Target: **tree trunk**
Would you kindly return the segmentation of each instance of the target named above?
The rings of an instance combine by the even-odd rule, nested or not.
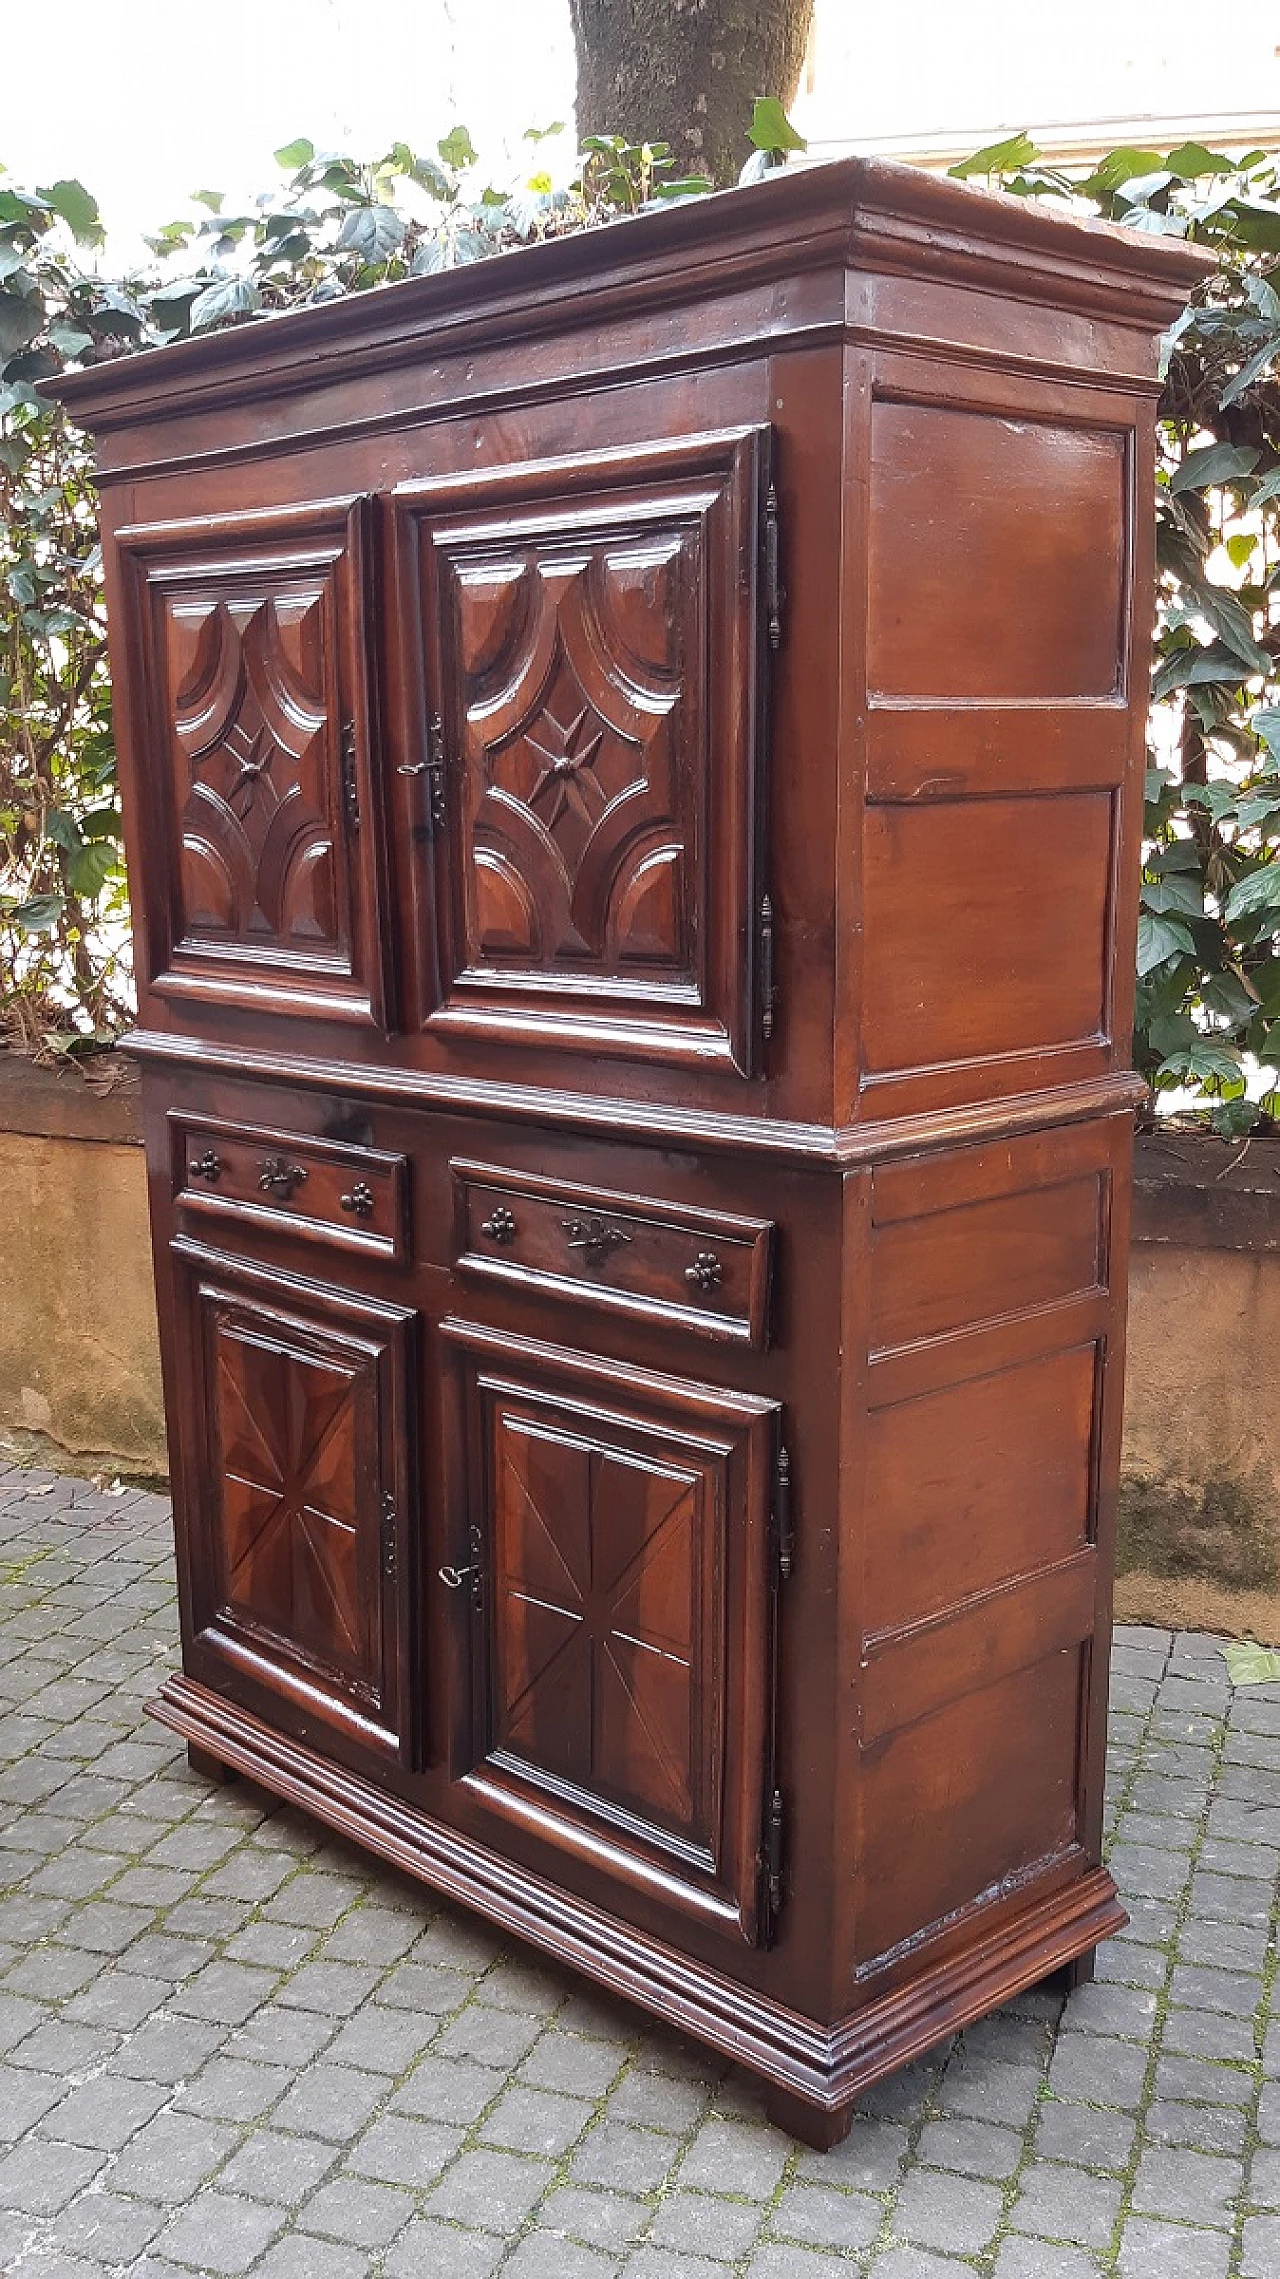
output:
[[[796,94],[815,0],[569,0],[577,57],[577,124],[579,135],[617,133],[632,139],[670,143],[676,176],[706,174],[720,187],[733,182],[751,149],[749,131],[754,98],[771,95],[788,107]]]

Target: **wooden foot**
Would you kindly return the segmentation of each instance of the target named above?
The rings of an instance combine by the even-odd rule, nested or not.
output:
[[[238,1777],[233,1769],[195,1744],[189,1742],[187,1748],[188,1763],[192,1772],[204,1779],[217,1784],[228,1784]]]
[[[852,2122],[854,2109],[852,2103],[832,2110],[815,2105],[792,2093],[778,2088],[767,2087],[764,2096],[765,2109],[770,2122],[782,2132],[819,2151],[829,2150],[847,2136]]]
[[[1047,1989],[1068,1996],[1078,1988],[1092,1981],[1095,1974],[1096,1948],[1089,1948],[1071,1961],[1048,1975],[1042,1983]]]

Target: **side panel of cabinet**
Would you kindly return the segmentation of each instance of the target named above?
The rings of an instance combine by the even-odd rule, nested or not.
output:
[[[186,1532],[196,1673],[246,1685],[269,1716],[273,1699],[381,1753],[400,1754],[409,1706],[401,1586],[413,1474],[407,1397],[409,1352],[415,1317],[392,1306],[227,1259],[175,1241],[178,1384],[182,1421],[181,1517]]]
[[[761,735],[760,555],[768,431],[753,429],[439,479],[401,490],[394,504],[401,729],[422,858],[416,945],[421,1019],[435,1030],[751,1067],[755,981],[757,748]]]
[[[567,1854],[755,1940],[762,1934],[759,1858],[772,1707],[768,1490],[777,1410],[768,1402],[598,1361],[461,1323],[445,1323],[450,1504],[469,1524],[458,1544],[460,1681],[456,1691],[453,1771],[482,1810],[516,1820]]]
[[[369,641],[367,501],[336,502],[124,529],[118,536],[130,669],[141,692],[138,767],[145,798],[139,817],[152,970],[146,978],[163,995],[382,1023],[388,1005],[381,804],[372,752],[374,721],[366,652]]]

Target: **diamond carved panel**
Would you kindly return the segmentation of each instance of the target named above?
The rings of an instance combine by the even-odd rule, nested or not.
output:
[[[758,567],[768,430],[746,429],[622,451],[511,466],[405,488],[397,497],[406,766],[434,745],[443,772],[439,821],[416,883],[421,1021],[439,1030],[504,1035],[522,1042],[752,1066],[759,745],[763,734]]]

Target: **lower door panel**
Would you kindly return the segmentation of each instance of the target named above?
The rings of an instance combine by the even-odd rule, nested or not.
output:
[[[209,1253],[180,1241],[173,1246],[179,1273],[179,1352],[184,1450],[182,1496],[196,1653],[293,1709],[293,1726],[313,1718],[382,1753],[400,1754],[405,1705],[396,1528],[408,1513],[411,1482],[406,1363],[415,1317],[398,1307]]]
[[[777,1413],[775,1404],[453,1321],[445,1322],[446,1445],[457,1564],[441,1571],[458,1604],[459,1671],[454,1696],[453,1771],[481,1810],[519,1821],[550,1844],[675,1906],[718,1920],[753,1943],[761,1936],[760,1851],[772,1710],[770,1496]]]

